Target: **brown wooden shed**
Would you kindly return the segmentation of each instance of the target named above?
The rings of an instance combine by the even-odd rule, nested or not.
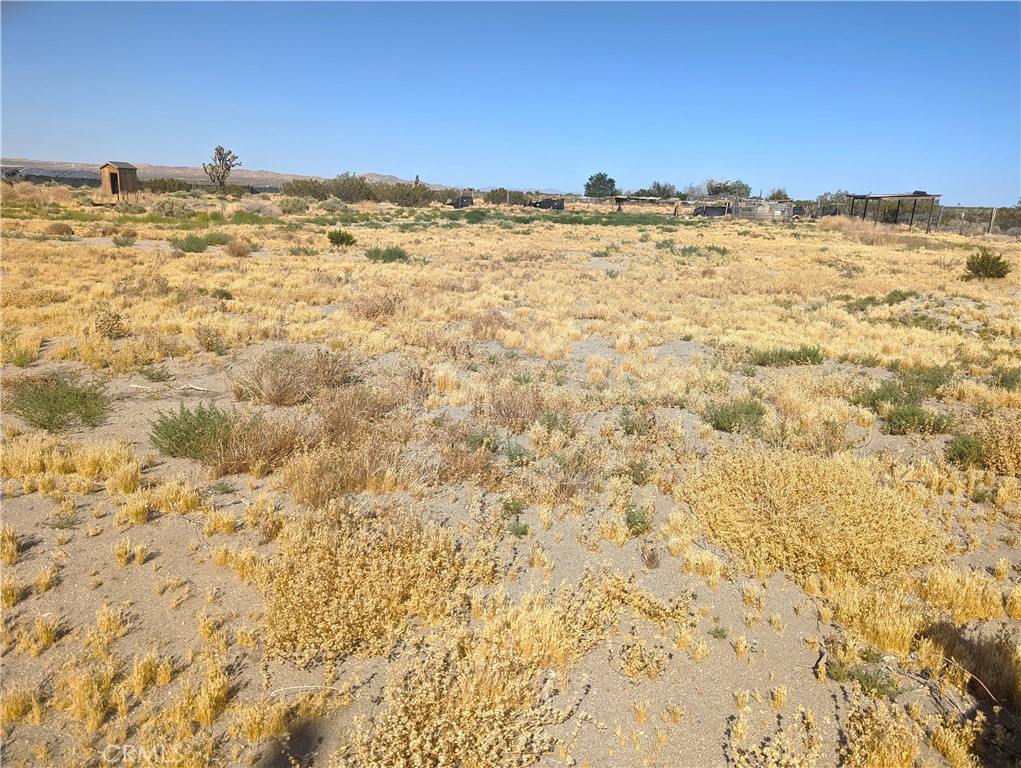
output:
[[[129,163],[110,161],[100,167],[102,191],[107,194],[116,195],[120,198],[123,194],[132,193],[138,194],[137,168]]]

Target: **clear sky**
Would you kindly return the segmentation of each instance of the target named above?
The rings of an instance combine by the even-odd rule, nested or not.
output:
[[[459,186],[581,190],[589,174],[605,170],[625,190],[661,180],[682,186],[708,178],[741,178],[757,190],[781,186],[798,199],[837,189],[882,193],[922,189],[945,194],[944,204],[1013,205],[1021,195],[1021,3],[246,3],[6,3],[2,3],[2,149],[4,157],[91,162],[110,161],[199,166],[219,143],[237,153],[247,168],[326,176],[346,171],[383,173]]]

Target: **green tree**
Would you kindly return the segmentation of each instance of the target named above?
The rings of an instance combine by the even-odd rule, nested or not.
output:
[[[841,204],[845,203],[850,193],[839,188],[836,192],[826,192],[819,195],[816,199],[817,203],[826,205]]]
[[[242,165],[237,155],[221,146],[217,146],[214,151],[212,160],[209,164],[203,163],[203,170],[217,189],[223,189],[232,169]]]
[[[657,181],[653,181],[648,188],[644,188],[636,191],[634,195],[640,197],[654,197],[662,199],[672,198],[677,195],[677,189],[675,185]]]
[[[590,197],[608,197],[616,194],[616,181],[603,172],[599,172],[590,176],[585,185],[585,196]]]
[[[739,179],[733,181],[727,180],[710,179],[706,180],[705,185],[708,196],[734,196],[748,198],[751,193],[751,186]]]
[[[770,191],[766,199],[773,201],[778,201],[789,200],[790,198],[786,190],[782,188],[775,188]]]

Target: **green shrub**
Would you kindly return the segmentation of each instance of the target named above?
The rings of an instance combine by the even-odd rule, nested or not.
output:
[[[758,434],[761,429],[761,423],[766,411],[765,406],[755,398],[746,398],[725,403],[709,405],[702,417],[715,429],[729,433],[740,432],[752,434]]]
[[[652,530],[652,516],[649,511],[639,509],[633,504],[629,504],[625,510],[625,524],[631,536],[635,537],[643,535]]]
[[[966,265],[967,273],[964,279],[998,279],[1003,278],[1013,270],[1013,266],[1000,253],[995,253],[983,246],[979,248],[977,252],[970,255],[967,260]]]
[[[504,453],[509,462],[513,466],[524,466],[528,464],[530,460],[530,453],[526,447],[520,444],[508,440],[504,447]]]
[[[400,262],[406,262],[410,261],[410,255],[402,247],[396,246],[391,246],[384,248],[373,247],[366,250],[365,255],[370,261],[387,263]]]
[[[25,367],[36,360],[36,354],[30,350],[21,348],[17,348],[10,353],[7,360],[13,365],[20,368]]]
[[[137,238],[129,236],[117,236],[112,239],[113,244],[117,247],[129,247],[135,244]]]
[[[999,368],[994,371],[990,380],[993,385],[999,388],[1012,392],[1018,390],[1021,385],[1021,367],[1015,367],[1011,368]]]
[[[234,298],[233,294],[227,289],[218,287],[211,290],[210,294],[212,298],[223,300],[233,300]]]
[[[139,372],[146,380],[153,382],[164,382],[170,380],[172,376],[165,366],[148,366],[141,368]]]
[[[987,449],[984,441],[979,435],[959,434],[953,437],[947,445],[945,454],[948,461],[965,469],[980,468],[985,465],[987,458]]]
[[[100,382],[80,383],[74,375],[57,374],[30,377],[8,382],[4,396],[5,406],[11,412],[19,416],[32,426],[52,432],[65,430],[78,425],[91,428],[97,427],[105,421],[110,405],[110,399],[105,390],[105,385]]]
[[[197,235],[192,234],[180,239],[171,241],[171,245],[176,249],[188,253],[200,253],[205,252],[209,245],[205,238]]]
[[[352,233],[342,229],[334,230],[327,233],[328,240],[331,244],[342,247],[351,246],[356,243],[356,239]]]
[[[930,397],[934,395],[951,380],[954,372],[954,367],[949,365],[943,366],[918,366],[900,371],[899,373],[903,387],[911,396],[919,398]]]
[[[768,350],[760,350],[751,352],[751,361],[754,365],[776,367],[794,365],[817,365],[823,363],[824,357],[821,349],[817,346],[810,346],[804,345],[797,348],[776,348]]]
[[[885,430],[888,434],[901,435],[914,433],[943,434],[949,431],[953,424],[953,418],[923,408],[915,403],[909,403],[893,407],[888,415]]]
[[[185,180],[170,178],[157,178],[141,181],[141,188],[145,191],[155,193],[170,193],[184,191],[189,191],[191,188],[191,183]]]
[[[512,520],[508,526],[508,531],[517,538],[521,538],[527,535],[529,530],[529,525],[519,520]]]
[[[223,449],[230,439],[235,420],[234,413],[219,410],[214,403],[207,406],[198,404],[193,412],[182,403],[178,412],[164,413],[158,411],[158,418],[151,426],[150,439],[155,448],[172,457],[200,460],[207,459]]]
[[[204,239],[207,245],[225,245],[233,241],[235,239],[230,235],[223,232],[210,232],[203,236]]]

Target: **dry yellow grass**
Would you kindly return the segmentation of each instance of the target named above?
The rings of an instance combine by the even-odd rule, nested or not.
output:
[[[686,494],[692,509],[713,541],[741,557],[748,568],[770,572],[782,568],[797,574],[848,575],[864,579],[903,573],[941,557],[942,533],[918,512],[913,496],[881,484],[888,473],[879,461],[843,455],[823,459],[784,451],[742,450],[715,453],[686,485]]]

